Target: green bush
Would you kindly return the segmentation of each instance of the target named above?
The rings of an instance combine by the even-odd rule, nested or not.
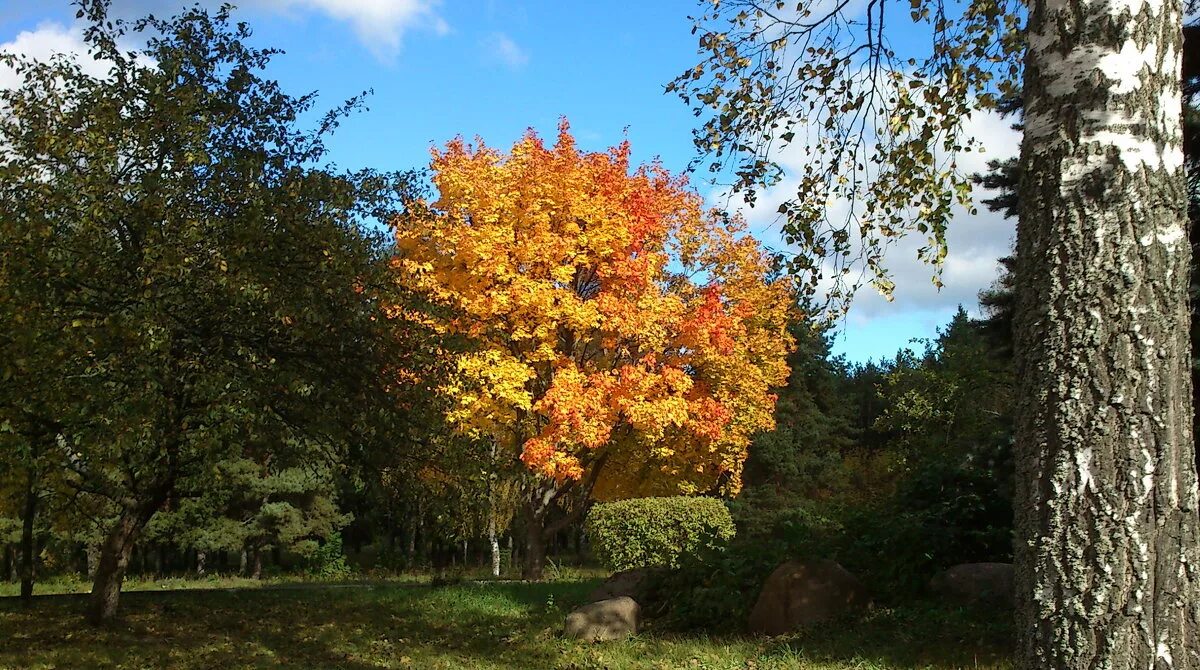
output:
[[[646,614],[657,619],[656,625],[669,630],[720,633],[737,632],[741,630],[766,578],[780,564],[787,560],[830,557],[833,541],[841,532],[840,523],[831,515],[839,510],[822,509],[809,503],[774,494],[765,488],[743,490],[743,496],[730,503],[737,527],[736,538],[718,549],[702,551],[682,558],[678,569],[657,574],[652,580],[646,600]]]
[[[735,529],[729,510],[722,501],[712,498],[678,496],[674,497],[644,498],[597,504],[591,509],[586,522],[586,531],[596,557],[609,568],[617,571],[642,567],[678,567],[681,558],[719,549],[735,535]]]
[[[334,532],[307,556],[308,570],[311,575],[323,579],[344,579],[352,576],[353,570],[349,564],[343,550],[343,543],[340,533]]]

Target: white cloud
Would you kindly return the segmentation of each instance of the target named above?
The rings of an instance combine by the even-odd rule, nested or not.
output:
[[[496,62],[514,70],[522,67],[528,63],[529,59],[528,53],[509,37],[502,33],[496,32],[488,36],[483,42],[489,60]]]
[[[337,20],[349,22],[359,38],[369,50],[382,60],[393,60],[400,51],[405,33],[415,29],[430,30],[439,35],[449,33],[449,26],[437,11],[439,0],[259,0],[264,7],[277,7],[285,10],[296,9],[321,12]]]
[[[273,12],[287,15],[322,14],[334,20],[348,23],[362,44],[378,58],[386,62],[394,60],[400,52],[406,35],[413,30],[425,30],[441,36],[449,32],[449,26],[438,12],[441,0],[244,0],[234,3],[240,10]],[[191,6],[192,0],[116,0],[111,12],[115,16],[134,18],[150,13],[160,16],[166,16]],[[224,0],[200,0],[200,4],[212,10],[220,6]],[[243,12],[237,11],[234,18],[239,18]]]
[[[36,60],[45,60],[58,53],[81,55],[85,54],[87,50],[80,31],[58,23],[43,23],[31,31],[23,31],[10,41],[0,44],[0,52],[12,53]],[[107,74],[108,64],[80,57],[78,61],[85,72],[94,76],[103,76]],[[6,66],[0,65],[0,89],[13,88],[20,84],[20,80],[14,71]]]
[[[849,324],[861,324],[915,311],[943,311],[961,304],[969,310],[976,308],[978,292],[992,284],[998,275],[997,259],[1010,253],[1014,237],[1015,221],[987,210],[980,201],[995,194],[978,189],[973,196],[979,213],[973,215],[956,206],[947,234],[949,254],[944,263],[941,279],[944,285],[939,291],[932,283],[933,267],[918,260],[917,249],[925,243],[924,235],[910,235],[887,248],[885,264],[895,282],[894,301],[890,303],[868,286],[859,291],[853,302],[849,318]],[[789,249],[782,239],[777,208],[780,203],[795,196],[797,181],[793,177],[807,161],[807,148],[798,141],[775,158],[789,174],[781,183],[761,193],[754,208],[741,207],[755,236],[774,249]],[[985,172],[988,159],[1012,157],[1019,149],[1020,133],[1011,129],[1011,121],[993,113],[977,113],[966,123],[965,132],[981,141],[987,153],[962,153],[955,159],[964,173]],[[842,221],[846,213],[846,203],[836,203],[828,212],[831,221]],[[728,206],[737,206],[739,202],[734,200]]]

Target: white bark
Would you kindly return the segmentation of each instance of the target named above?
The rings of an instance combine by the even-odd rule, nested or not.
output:
[[[496,525],[494,515],[489,521],[488,536],[491,552],[492,573],[494,577],[500,577],[501,561],[500,547],[496,530]]]
[[[1029,44],[1025,82],[1026,126],[1017,257],[1017,360],[1021,394],[1018,428],[1017,560],[1019,660],[1024,668],[1200,668],[1197,640],[1200,535],[1197,531],[1197,492],[1191,417],[1189,318],[1187,300],[1190,252],[1187,240],[1180,97],[1181,5],[1174,0],[1032,0],[1029,4]]]

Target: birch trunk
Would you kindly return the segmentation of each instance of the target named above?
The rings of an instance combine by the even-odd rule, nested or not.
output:
[[[493,577],[499,577],[501,569],[501,560],[500,547],[497,534],[494,516],[489,520],[488,531],[488,537],[491,554],[491,564]]]
[[[1182,13],[1175,0],[1030,0],[1024,95],[1026,111],[1017,253],[1016,359],[1020,387],[1017,432],[1016,538],[1018,666],[1033,669],[1199,669],[1197,486],[1193,437],[1187,290],[1190,258],[1181,136],[1180,58]]]

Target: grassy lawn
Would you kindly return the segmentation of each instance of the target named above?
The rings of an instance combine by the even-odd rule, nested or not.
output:
[[[619,670],[630,669],[777,669],[1006,668],[1009,628],[1000,617],[921,607],[900,610],[876,609],[860,619],[771,640],[743,637],[682,636],[649,631],[630,641],[591,645],[560,639],[562,618],[597,583],[591,580],[540,584],[465,584],[443,587],[401,583],[360,588],[260,589],[196,592],[130,592],[122,599],[122,621],[106,629],[90,629],[81,623],[82,596],[61,596],[38,599],[29,611],[12,598],[0,598],[0,668],[340,668],[358,670],[386,668]]]

